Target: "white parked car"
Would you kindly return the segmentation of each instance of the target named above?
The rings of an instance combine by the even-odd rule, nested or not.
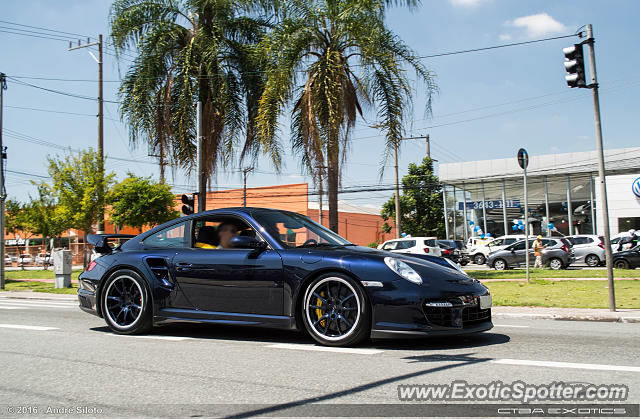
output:
[[[629,243],[630,244],[623,244],[622,249],[618,251],[619,245],[621,240],[631,236],[630,235],[629,232],[622,232],[612,236],[610,241],[611,243],[612,253],[617,253],[615,252],[628,250],[633,246]]]
[[[18,265],[22,265],[29,264],[33,263],[33,258],[31,254],[25,253],[18,256],[17,261]]]
[[[393,252],[402,253],[429,254],[435,256],[441,256],[441,250],[437,242],[437,237],[407,237],[404,238],[389,240],[378,246],[378,249]]]
[[[466,246],[467,248],[471,248],[479,246],[485,245],[495,239],[491,237],[485,237],[483,238],[479,236],[474,236],[468,238]]]
[[[481,244],[473,247],[469,250],[470,259],[476,264],[481,265],[485,264],[487,258],[491,252],[503,249],[519,240],[524,238],[524,235],[507,235],[505,236],[498,237],[493,240],[485,244]]]
[[[35,261],[36,265],[46,266],[50,266],[52,262],[51,255],[48,253],[40,253],[36,256]]]
[[[574,235],[564,237],[572,243],[575,259],[575,263],[584,263],[591,267],[599,266],[601,262],[605,261],[605,250],[604,239],[602,236],[594,235]]]

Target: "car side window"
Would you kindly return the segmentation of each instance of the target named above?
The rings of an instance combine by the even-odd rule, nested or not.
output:
[[[415,246],[416,242],[415,240],[405,240],[403,241],[399,241],[397,245],[396,250],[404,249],[408,249]]]
[[[396,250],[397,242],[393,241],[395,242],[389,242],[384,245],[383,245],[382,249],[385,250]]]
[[[518,243],[517,243],[511,247],[511,250],[524,250],[525,248],[525,242],[523,241]]]
[[[504,239],[497,239],[487,244],[490,246],[499,246],[504,244],[508,244],[510,243],[505,243]]]
[[[505,243],[503,244],[508,245],[515,243],[516,241],[516,239],[514,238],[507,238],[506,240],[505,238]]]
[[[618,244],[618,243],[620,240],[620,238],[613,238],[615,239],[611,239],[610,243],[613,244]]]
[[[190,247],[190,240],[191,236],[190,221],[186,221],[170,226],[146,238],[143,242],[144,245],[148,247],[163,248],[185,248]]]
[[[225,216],[210,216],[194,220],[194,234],[193,247],[208,249],[214,249],[221,248],[220,231],[222,225],[223,229],[229,230],[231,235],[237,235],[248,236],[253,238],[257,237],[255,230],[245,222],[235,217]]]
[[[426,239],[428,240],[424,240],[424,242],[426,246],[435,247],[437,246],[436,241],[435,239]]]

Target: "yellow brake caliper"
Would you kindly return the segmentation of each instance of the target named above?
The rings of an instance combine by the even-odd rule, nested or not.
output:
[[[318,319],[321,318],[323,314],[322,309],[318,308],[316,310],[316,314]],[[319,324],[324,328],[326,323],[326,319],[322,320],[321,320]],[[316,304],[318,306],[322,306],[322,300],[318,298]],[[320,294],[323,298],[324,296],[324,291],[323,290]]]

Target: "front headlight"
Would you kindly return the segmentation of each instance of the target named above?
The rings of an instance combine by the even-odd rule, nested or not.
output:
[[[422,279],[418,273],[406,263],[396,258],[392,257],[385,257],[384,260],[385,264],[393,271],[403,278],[413,283],[418,284],[422,284]]]

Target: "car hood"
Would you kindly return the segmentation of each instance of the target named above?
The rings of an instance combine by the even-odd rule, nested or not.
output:
[[[451,266],[447,260],[443,258],[434,256],[389,252],[371,248],[359,246],[335,246],[337,247],[317,248],[309,248],[321,252],[324,256],[339,258],[351,265],[361,263],[366,263],[366,260],[378,260],[383,263],[384,257],[392,257],[400,259],[407,263],[419,273],[424,278],[429,278],[429,282],[442,281],[453,283],[478,283],[480,282],[470,277],[461,271]]]

